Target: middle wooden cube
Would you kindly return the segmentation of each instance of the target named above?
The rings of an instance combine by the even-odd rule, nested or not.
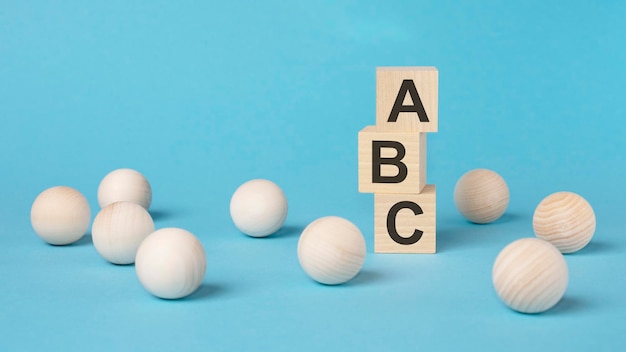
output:
[[[420,132],[388,132],[378,131],[376,126],[367,126],[358,133],[358,152],[359,192],[366,193],[411,194],[419,194],[426,184],[426,133]]]

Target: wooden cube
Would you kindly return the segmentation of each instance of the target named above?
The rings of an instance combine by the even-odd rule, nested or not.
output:
[[[358,141],[359,192],[368,193],[395,193],[416,194],[420,193],[426,184],[426,134],[417,132],[383,132],[377,131],[376,126],[368,126],[359,132]]]
[[[406,194],[375,194],[374,243],[374,249],[376,253],[436,253],[436,185],[427,185],[421,194],[410,195]]]
[[[376,73],[376,126],[379,131],[426,132],[437,132],[438,128],[438,70],[434,67],[378,67]]]

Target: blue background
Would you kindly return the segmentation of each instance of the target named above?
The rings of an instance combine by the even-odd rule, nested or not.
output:
[[[532,350],[617,350],[626,348],[626,293],[624,216],[626,51],[625,2],[552,2],[400,1],[212,2],[68,2],[1,1],[0,8],[0,274],[0,350],[324,350]],[[373,195],[357,193],[357,131],[375,122],[375,66],[434,66],[439,69],[439,133],[428,135],[428,182],[438,184],[438,255],[386,255],[373,253]],[[53,247],[38,239],[30,225],[30,206],[39,192],[54,185],[69,185],[85,193],[96,215],[98,183],[110,170],[123,167],[135,168],[149,177],[154,193],[152,211],[157,227],[182,227],[195,233],[206,248],[208,265],[203,287],[187,299],[171,302],[152,297],[139,284],[132,266],[113,266],[97,255],[89,236],[72,246]],[[563,301],[544,315],[524,315],[511,311],[499,301],[491,285],[491,267],[498,252],[513,239],[532,236],[532,213],[542,198],[561,189],[581,194],[594,206],[598,223],[594,240],[578,253],[566,256],[571,280]],[[296,250],[299,233],[310,221],[328,214],[351,219],[364,233],[369,251],[361,274],[345,286],[329,287],[314,283],[299,267]],[[244,181],[262,176],[282,186],[291,205],[285,228],[270,238],[252,239],[238,232],[229,218],[228,204],[233,191]],[[463,173],[478,166],[493,169],[506,178],[512,195],[507,215],[491,225],[468,224],[455,209],[452,199],[454,184]]]

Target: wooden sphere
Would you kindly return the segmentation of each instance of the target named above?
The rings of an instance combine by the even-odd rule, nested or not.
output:
[[[138,250],[135,262],[136,272],[140,282],[146,290],[158,297],[166,299],[176,299],[184,297],[192,293],[199,288],[205,275],[206,267],[206,257],[204,249],[199,240],[192,234],[185,230],[177,228],[165,228],[156,231],[149,235],[141,244]]]
[[[313,222],[306,227],[300,237],[297,250],[300,264],[306,273],[313,279],[323,284],[332,285],[340,284],[348,281],[358,274],[364,262],[366,253],[366,246],[365,241],[360,231],[354,224],[347,220],[339,217],[330,216],[321,218]]]
[[[64,186],[56,186],[48,189],[39,194],[33,203],[31,210],[31,223],[34,230],[40,238],[53,245],[65,245],[78,241],[85,233],[90,225],[91,215],[89,204],[86,198],[78,191],[72,188]]]
[[[287,200],[281,188],[273,182],[265,179],[255,179],[242,184],[234,193],[231,199],[230,206],[230,211],[231,217],[236,227],[245,234],[252,237],[265,237],[274,233],[280,229],[284,223],[286,219],[288,211],[288,205]]]
[[[152,192],[151,187],[147,179],[140,172],[130,169],[117,169],[106,175],[101,182],[98,189],[98,201],[101,208],[103,208],[110,204],[117,202],[124,201],[135,203],[140,205],[147,210],[150,207],[152,199]]]
[[[552,308],[563,296],[566,290],[568,282],[568,270],[566,262],[559,250],[547,241],[534,238],[523,238],[508,245],[500,252],[495,261],[492,272],[493,284],[498,295],[503,302],[512,309],[524,313],[540,313]]]
[[[543,199],[537,207],[534,213],[533,220],[533,226],[536,237],[549,241],[563,253],[573,253],[585,247],[591,240],[594,234],[596,225],[596,218],[592,207],[583,197],[571,192],[558,192],[550,195]]]
[[[129,202],[117,202],[104,207],[97,215],[92,226],[92,237],[93,243],[98,253],[104,258],[110,262],[116,264],[130,264],[134,263],[137,251],[142,241],[150,234],[155,231],[154,223],[149,213],[141,206],[137,204]]]
[[[468,172],[461,177],[456,184],[454,191],[454,201],[457,208],[462,215],[471,222],[483,224],[493,222],[502,216],[507,208],[509,203],[509,190],[507,184],[501,176],[492,170],[484,169],[475,169]]]

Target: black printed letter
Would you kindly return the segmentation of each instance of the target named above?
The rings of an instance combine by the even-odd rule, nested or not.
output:
[[[404,157],[406,153],[404,146],[400,143],[395,141],[372,141],[372,183],[400,183],[406,179],[408,173],[407,166],[403,163],[401,161]],[[381,164],[394,165],[398,168],[398,174],[395,176],[381,176]],[[381,148],[394,148],[397,152],[396,156],[392,158],[385,158],[381,157]]]
[[[419,241],[423,235],[423,231],[415,229],[413,233],[410,237],[401,237],[397,231],[396,224],[396,216],[400,210],[406,208],[412,210],[415,215],[424,214],[421,208],[418,204],[408,201],[401,201],[393,206],[389,211],[387,218],[387,230],[390,236],[393,240],[399,244],[406,245],[410,245],[415,243]]]
[[[414,83],[412,80],[404,80],[401,86],[393,107],[390,115],[387,122],[396,122],[400,113],[403,112],[413,112],[417,113],[419,118],[420,122],[429,122],[429,120]],[[414,104],[412,105],[403,105],[404,100],[408,91]]]

